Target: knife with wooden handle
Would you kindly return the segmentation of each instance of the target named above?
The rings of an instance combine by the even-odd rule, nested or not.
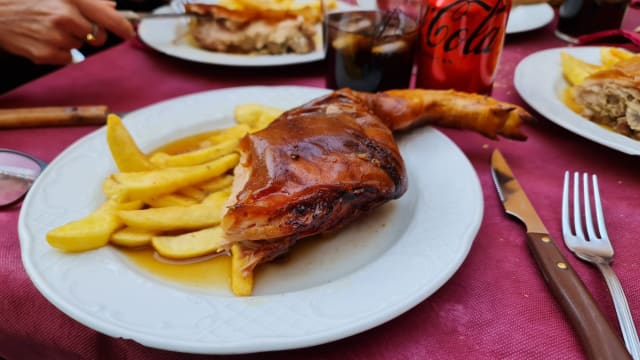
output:
[[[553,295],[567,315],[578,336],[589,359],[632,359],[620,336],[616,333],[600,310],[584,284],[559,250],[504,158],[496,148],[493,153],[491,159],[491,171],[498,194],[507,214],[514,216],[526,225],[526,231],[527,243],[535,261]]]
[[[108,107],[103,105],[96,105],[93,106],[44,107],[7,109],[0,109],[0,129],[35,127],[67,126],[94,125],[105,125],[107,116],[110,112]]]

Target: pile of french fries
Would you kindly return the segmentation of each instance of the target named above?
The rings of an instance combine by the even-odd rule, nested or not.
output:
[[[100,207],[85,217],[65,224],[48,232],[45,238],[50,245],[65,252],[80,252],[95,249],[109,244],[129,248],[150,246],[163,257],[174,259],[188,259],[230,250],[232,267],[231,286],[235,295],[250,295],[253,287],[253,276],[241,273],[245,261],[237,245],[230,244],[219,225],[225,204],[230,194],[233,178],[232,171],[240,159],[236,149],[240,139],[248,133],[261,130],[281,114],[282,110],[256,104],[247,104],[236,107],[234,114],[236,125],[228,128],[215,131],[205,139],[199,141],[188,151],[180,153],[154,152],[148,155],[141,151],[119,117],[112,114],[107,118],[106,135],[111,154],[119,172],[109,175],[102,184],[106,199]]]
[[[635,54],[623,49],[611,47],[602,47],[600,50],[600,56],[601,64],[592,64],[578,58],[566,52],[561,52],[561,60],[563,76],[570,86],[574,86],[582,84],[587,77],[599,71],[610,68],[615,64],[622,60],[626,60],[636,55]]]
[[[250,12],[257,12],[270,15],[271,18],[277,18],[279,14],[283,15],[288,15],[293,14],[301,16],[309,23],[319,23],[322,19],[323,14],[322,3],[320,0],[305,1],[287,0],[220,0],[217,4],[232,10],[240,10]],[[323,0],[326,9],[331,9],[337,6],[336,0]]]

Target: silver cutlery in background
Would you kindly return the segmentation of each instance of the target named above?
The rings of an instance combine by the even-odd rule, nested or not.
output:
[[[568,248],[579,258],[596,265],[604,277],[610,291],[616,311],[626,346],[632,357],[636,360],[640,360],[640,344],[633,320],[621,283],[610,266],[615,254],[606,229],[596,174],[592,176],[593,205],[595,210],[597,223],[597,231],[592,216],[589,186],[589,176],[585,173],[582,177],[582,200],[584,212],[584,217],[581,211],[580,175],[576,172],[573,177],[573,214],[570,214],[570,197],[569,193],[570,175],[567,170],[564,179],[562,210],[562,224],[564,241]],[[586,229],[586,237],[583,228]]]

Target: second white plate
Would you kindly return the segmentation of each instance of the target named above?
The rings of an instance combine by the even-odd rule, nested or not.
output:
[[[297,64],[322,60],[324,56],[323,48],[320,44],[314,52],[305,54],[261,55],[250,55],[222,53],[203,49],[196,46],[189,41],[188,30],[188,18],[155,18],[141,21],[138,30],[139,38],[150,47],[160,52],[173,57],[203,63],[232,66],[250,67],[273,66]],[[171,12],[170,7],[166,6],[155,10],[162,13]]]
[[[554,14],[553,8],[548,3],[539,3],[541,4],[521,5],[512,7],[509,16],[507,24],[506,33],[511,34],[534,30],[545,26],[553,20]]]
[[[600,47],[565,47],[545,50],[531,54],[522,60],[515,69],[514,82],[516,88],[521,97],[533,108],[549,120],[566,129],[595,142],[619,151],[633,155],[640,155],[640,142],[609,130],[582,117],[571,110],[561,100],[561,93],[569,86],[562,76],[562,71],[560,53],[564,51],[583,60],[595,64],[600,64]]]

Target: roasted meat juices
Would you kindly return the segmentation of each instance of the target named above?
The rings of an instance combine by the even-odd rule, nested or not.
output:
[[[422,25],[418,49],[416,87],[432,89],[450,89],[487,94],[491,91],[504,40],[508,15],[511,7],[511,0],[424,0],[429,3]]]

